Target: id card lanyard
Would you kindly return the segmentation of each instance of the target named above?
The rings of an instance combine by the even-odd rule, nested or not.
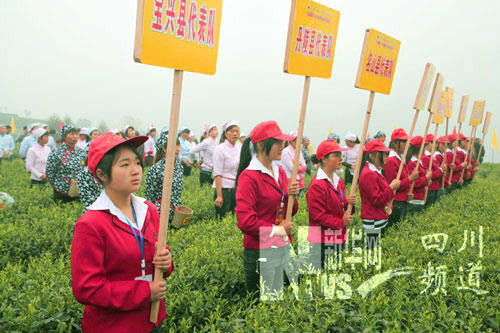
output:
[[[141,254],[141,266],[142,276],[145,276],[146,270],[145,258],[144,253],[144,242],[143,235],[140,229],[139,228],[135,211],[134,207],[131,202],[132,213],[133,215],[134,221],[137,226],[139,234],[138,238],[137,233],[136,233],[132,224],[128,218],[126,218],[127,221],[135,238],[140,250]],[[140,242],[139,239],[140,236]]]

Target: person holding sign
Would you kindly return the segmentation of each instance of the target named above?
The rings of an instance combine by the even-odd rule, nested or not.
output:
[[[156,153],[153,166],[147,170],[145,194],[146,199],[154,204],[157,208],[159,214],[160,214],[162,202],[162,195],[164,178],[165,162],[165,155],[168,137],[168,132],[164,131],[156,141]],[[175,161],[173,173],[170,208],[169,213],[169,220],[173,220],[174,210],[181,205],[181,196],[183,188],[183,166],[179,157],[180,149],[180,141],[177,137],[175,156]]]
[[[425,199],[425,187],[429,185],[432,175],[432,171],[426,171],[423,166],[422,161],[417,165],[420,148],[423,143],[423,136],[415,136],[410,140],[410,145],[408,157],[410,157],[410,161],[408,161],[408,172],[412,173],[414,170],[418,170],[419,177],[415,180],[415,184],[413,194],[413,198],[408,198],[408,212],[418,212],[424,209]]]
[[[316,175],[312,180],[306,195],[308,207],[309,219],[309,227],[308,240],[311,244],[311,256],[313,265],[316,269],[325,268],[325,262],[328,258],[328,253],[335,251],[338,253],[342,250],[347,237],[347,233],[346,226],[352,225],[352,217],[357,199],[355,194],[347,196],[344,183],[336,173],[335,171],[342,168],[342,152],[347,150],[347,148],[341,148],[335,140],[328,139],[319,144],[316,153],[316,162],[313,157],[313,163],[319,163],[320,167]],[[352,210],[347,212],[348,203],[352,205]]]
[[[235,182],[240,158],[240,154],[242,145],[238,142],[240,134],[240,129],[239,125],[236,121],[232,120],[225,123],[222,127],[221,144],[216,147],[213,154],[213,158],[214,166],[213,170],[214,182],[212,187],[215,189],[214,194],[214,201],[216,217],[221,220],[229,211],[233,213],[236,205],[235,196]]]
[[[283,141],[292,141],[294,137],[283,134],[275,121],[266,121],[256,125],[242,147],[237,176],[236,205],[237,226],[244,234],[244,266],[247,291],[252,292],[259,291],[259,282],[261,277],[267,291],[281,291],[283,283],[283,271],[289,260],[289,253],[293,223],[285,218],[285,214],[287,207],[288,195],[298,195],[299,189],[297,181],[289,181],[285,171],[275,163],[281,159],[283,148]],[[298,211],[298,203],[295,199],[293,207],[293,215]],[[265,295],[261,292],[261,297]]]
[[[446,169],[441,169],[442,159],[440,164],[436,161],[436,157],[440,153],[436,152],[434,156],[431,156],[432,152],[432,147],[434,139],[434,134],[427,134],[425,142],[425,149],[424,154],[421,158],[421,163],[424,169],[427,170],[429,169],[429,165],[432,157],[431,173],[432,171],[431,182],[428,188],[428,194],[427,199],[425,203],[426,207],[431,205],[437,201],[438,199],[442,176]]]
[[[401,159],[407,143],[408,136],[405,130],[400,128],[394,130],[391,136],[391,141],[390,146],[393,150],[390,151],[388,159],[383,171],[386,181],[390,184],[397,176],[400,165],[403,163],[403,167],[400,179],[400,186],[396,191],[395,196],[393,201],[392,212],[389,217],[388,222],[388,226],[393,225],[406,215],[408,207],[407,206],[408,194],[411,182],[419,178],[418,169],[413,170],[410,175],[407,166],[406,161],[402,162]]]
[[[360,175],[359,182],[359,187],[361,199],[361,217],[369,247],[373,249],[378,242],[388,223],[388,219],[390,214],[390,209],[389,205],[394,196],[394,191],[398,189],[400,185],[400,180],[394,178],[389,185],[381,172],[387,161],[388,155],[390,151],[383,143],[382,139],[373,139],[366,144],[364,150],[364,157],[365,165]]]
[[[451,184],[448,191],[451,192],[459,187],[460,174],[462,169],[463,160],[460,160],[458,153],[458,135],[455,130],[453,133],[448,136],[449,148],[446,155],[447,159],[447,163],[449,167],[449,174],[453,173],[451,176]]]
[[[456,156],[457,161],[459,161],[460,166],[459,168],[455,168],[454,173],[455,171],[458,175],[458,180],[457,187],[462,185],[464,184],[464,180],[462,176],[463,170],[465,170],[466,172],[467,166],[467,154],[468,142],[468,138],[466,137],[461,133],[459,133],[458,139],[459,137],[458,145],[456,148],[457,151]]]
[[[142,157],[136,149],[148,139],[146,136],[139,136],[126,140],[117,135],[108,132],[93,141],[89,148],[88,167],[93,176],[103,185],[105,189],[84,215],[76,221],[71,253],[71,269],[73,293],[77,301],[85,305],[82,323],[82,331],[86,333],[115,332],[150,332],[166,318],[165,306],[161,304],[158,321],[152,324],[149,320],[151,301],[162,301],[166,291],[165,281],[152,281],[152,273],[155,268],[161,270],[165,276],[170,275],[174,267],[168,246],[160,249],[156,247],[159,231],[159,217],[156,207],[144,199],[133,195],[140,187],[142,176]]]
[[[446,193],[447,188],[450,186],[446,178],[448,174],[447,155],[449,150],[446,143],[448,142],[447,137],[441,136],[436,140],[437,146],[436,154],[434,160],[441,170],[442,172],[442,177],[444,180],[444,187],[440,190],[437,191],[436,201],[438,201],[443,194]],[[440,184],[443,184],[442,179]]]

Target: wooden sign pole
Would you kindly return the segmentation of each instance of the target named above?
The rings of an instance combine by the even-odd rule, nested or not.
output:
[[[466,161],[467,161],[468,158],[469,160],[469,156],[471,152],[471,145],[468,146],[466,154],[464,163]],[[468,163],[465,165],[467,166],[462,169],[460,179],[463,180],[463,177],[465,172],[465,168],[467,168],[469,163]],[[472,139],[473,136],[475,131],[476,126],[472,126],[471,131],[470,138]]]
[[[359,176],[360,172],[362,166],[361,165],[363,154],[367,133],[371,114],[372,110],[375,93],[374,91],[370,91],[369,100],[364,122],[364,125],[360,141],[358,153],[356,162],[356,166],[355,171],[350,189],[350,195],[355,195]],[[346,212],[350,214],[352,210],[352,206],[349,202]]]
[[[479,163],[480,158],[482,150],[483,150],[483,146],[486,133],[483,132],[481,143],[480,149],[478,155],[477,155],[478,157],[476,163]]]
[[[425,133],[423,137],[424,138],[423,142],[424,142],[425,142],[425,138],[427,136],[433,114],[430,111],[429,113],[428,120],[426,126]],[[416,164],[416,167],[417,169],[420,162],[423,151],[424,145],[424,143],[422,143],[421,147],[420,148]],[[415,181],[412,181],[408,195],[408,197],[412,197],[413,195],[413,190],[415,185]],[[409,142],[406,144],[409,145]]]
[[[167,240],[168,227],[169,209],[171,201],[171,195],[173,175],[177,137],[182,89],[183,74],[183,70],[174,70],[174,76],[172,97],[169,127],[169,132],[167,144],[167,150],[165,156],[165,165],[162,198],[162,203],[160,213],[160,220],[158,240],[156,250],[165,248]],[[156,323],[158,319],[158,314],[160,303],[160,301],[156,301],[151,304],[150,322]],[[163,278],[161,269],[155,268],[154,273],[154,281],[159,281]]]
[[[294,155],[293,167],[292,169],[291,180],[296,180],[297,176],[301,150],[299,149],[300,142],[302,142],[306,111],[309,93],[310,88],[311,76],[305,76],[303,91],[301,108],[299,122],[296,147]],[[286,215],[286,220],[291,220],[292,213],[295,197],[294,195],[288,195],[288,201]]]
[[[412,139],[414,131],[420,110],[418,109],[417,109],[414,116],[412,125],[410,131],[406,146],[405,147],[404,152],[402,158],[402,162],[399,167],[396,179],[399,180],[401,176],[406,157],[408,152],[409,146],[409,142]],[[396,189],[392,192],[396,193]]]
[[[429,163],[428,171],[432,171],[432,167],[434,159],[436,144],[438,129],[439,124],[437,122],[435,125],[435,130],[433,143],[432,145],[430,158]],[[425,186],[425,189],[424,202],[426,202],[428,191],[429,184]],[[424,141],[425,143],[425,139],[424,137]]]
[[[446,122],[445,137],[445,146],[447,149],[448,145],[448,128],[449,120],[450,119],[446,118]],[[443,172],[441,184],[441,189],[445,189],[444,188],[446,177],[446,173]],[[443,161],[443,163],[446,163],[446,149],[445,151]]]

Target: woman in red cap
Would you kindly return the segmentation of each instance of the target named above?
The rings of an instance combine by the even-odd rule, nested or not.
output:
[[[356,194],[347,196],[344,183],[335,171],[342,168],[342,151],[346,151],[348,148],[341,148],[337,142],[331,138],[320,143],[317,149],[314,163],[320,163],[316,176],[312,180],[306,195],[309,215],[309,227],[308,240],[311,244],[310,253],[313,266],[317,269],[324,268],[329,256],[335,252],[339,253],[342,250],[347,237],[346,226],[350,225],[352,221],[352,216],[356,202]],[[347,211],[348,204],[354,206],[350,212]]]
[[[283,141],[291,141],[294,137],[283,134],[275,121],[265,121],[256,126],[245,141],[242,148],[237,177],[236,200],[236,207],[237,225],[244,234],[244,267],[246,278],[246,287],[249,292],[258,292],[260,278],[262,278],[265,289],[260,292],[261,299],[269,296],[268,291],[276,292],[282,289],[284,275],[283,271],[289,260],[289,253],[293,223],[285,218],[288,200],[288,195],[298,195],[299,189],[297,181],[289,181],[284,170],[275,163],[281,159],[281,154],[284,146]],[[299,203],[295,200],[293,211],[293,215],[297,212]]]
[[[453,145],[455,152],[456,150],[456,155],[455,159],[452,164],[453,171],[452,182],[452,190],[456,189],[463,185],[462,170],[467,167],[466,155],[467,143],[466,138],[461,132],[458,136],[458,143]]]
[[[390,151],[383,143],[382,139],[375,139],[370,141],[365,145],[364,152],[364,159],[366,163],[359,177],[359,187],[361,199],[361,217],[369,248],[373,248],[377,244],[387,225],[389,216],[391,212],[390,203],[394,196],[394,191],[398,189],[401,181],[394,178],[389,185],[381,172],[387,161],[388,155]]]
[[[400,185],[395,194],[393,202],[392,211],[388,220],[388,227],[394,224],[406,215],[407,211],[407,206],[408,194],[411,182],[419,177],[418,170],[414,170],[410,175],[405,161],[404,161],[401,175],[400,176]],[[407,143],[408,137],[404,129],[400,128],[394,130],[391,136],[391,141],[390,146],[393,150],[390,151],[388,159],[383,171],[385,178],[389,184],[395,179],[397,178],[398,171],[401,164],[401,159]]]
[[[438,197],[438,193],[441,187],[441,181],[443,173],[443,170],[436,160],[437,150],[434,150],[434,154],[431,156],[434,139],[434,134],[427,134],[425,142],[424,153],[421,157],[421,164],[425,171],[429,170],[429,164],[432,158],[432,163],[431,170],[432,174],[431,179],[431,183],[428,187],[428,192],[427,197],[425,202],[425,206],[427,207],[433,204],[437,201]]]
[[[446,142],[447,140],[445,136],[440,136],[436,141],[437,145],[434,160],[442,171],[442,175],[439,181],[441,187],[443,176],[445,179],[444,184],[444,188],[438,190],[437,193],[436,201],[438,201],[442,195],[446,194],[446,190],[449,186],[448,178],[447,177],[448,173],[447,156],[447,150]]]
[[[423,143],[423,136],[414,136],[410,142],[410,147],[408,153],[410,159],[408,162],[408,171],[413,173],[413,170],[418,170],[419,176],[420,177],[415,180],[415,184],[413,190],[413,197],[408,196],[408,212],[418,212],[424,209],[425,201],[425,187],[429,185],[432,175],[432,171],[427,171],[423,166],[421,159],[417,168],[418,157],[420,149]]]
[[[135,149],[147,140],[147,136],[139,136],[126,140],[115,134],[108,132],[93,141],[89,146],[88,167],[93,176],[104,186],[104,190],[83,216],[76,222],[71,253],[71,268],[73,293],[78,302],[85,304],[82,325],[82,332],[150,332],[162,322],[166,316],[163,300],[166,290],[164,281],[152,281],[152,273],[155,267],[161,269],[166,277],[173,271],[173,264],[168,246],[164,249],[156,249],[156,243],[158,238],[159,218],[156,208],[153,204],[133,195],[140,188],[143,168],[141,155]],[[161,301],[158,321],[154,324],[149,321],[151,301]]]

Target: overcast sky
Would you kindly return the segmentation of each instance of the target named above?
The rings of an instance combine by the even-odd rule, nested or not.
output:
[[[72,119],[87,118],[96,125],[103,119],[108,125],[118,127],[126,116],[140,119],[139,128],[144,128],[152,123],[158,126],[169,123],[173,70],[134,63],[133,55],[137,1],[82,1],[17,0],[0,2],[0,110],[23,115],[26,108],[34,118],[45,118],[55,113],[61,116],[70,115]],[[445,85],[455,89],[455,105],[451,128],[456,122],[461,95],[470,94],[467,123],[474,100],[486,99],[486,110],[493,113],[492,127],[500,131],[500,0],[467,1],[463,0],[388,1],[338,1],[322,0],[321,3],[340,11],[340,22],[331,79],[312,79],[305,129],[314,146],[326,137],[329,127],[343,137],[348,129],[360,135],[370,92],[353,88],[365,29],[372,27],[400,40],[401,47],[391,95],[376,94],[369,131],[373,135],[379,128],[389,133],[395,125],[409,130],[414,112],[412,106],[426,62],[431,61],[445,77]],[[204,123],[214,122],[220,125],[228,119],[239,120],[243,132],[249,132],[258,121],[275,119],[284,131],[297,128],[304,77],[286,74],[282,71],[291,0],[224,0],[217,71],[215,77],[185,72],[183,87],[180,122],[199,133]],[[418,134],[423,134],[428,114],[422,112],[417,125]],[[487,154],[491,156],[491,130],[486,139]],[[465,133],[470,134],[468,123]]]

